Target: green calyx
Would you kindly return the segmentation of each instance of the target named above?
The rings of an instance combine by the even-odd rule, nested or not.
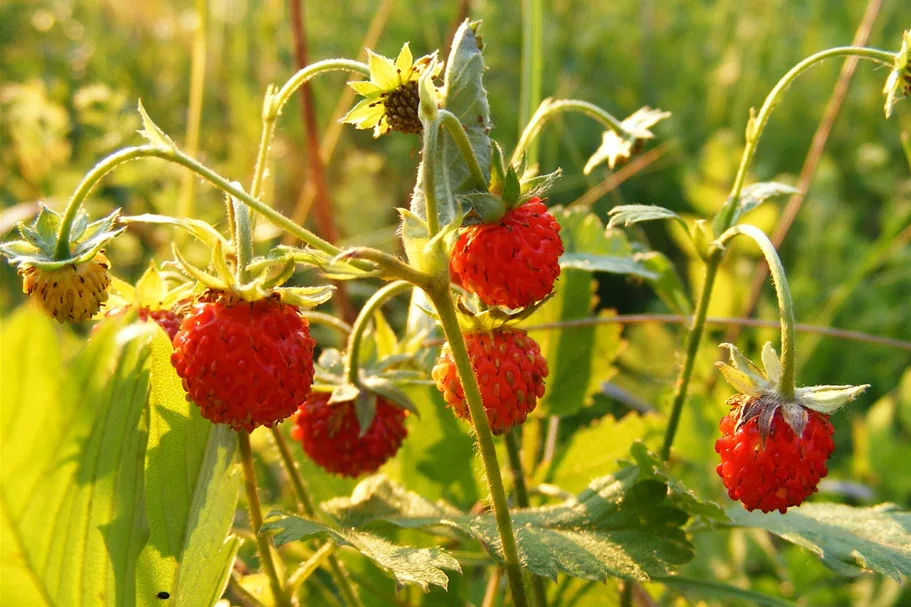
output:
[[[884,107],[885,118],[890,118],[894,105],[901,99],[911,95],[911,30],[907,30],[903,34],[901,48],[895,56],[893,67],[888,77],[883,90],[886,100]]]
[[[730,365],[719,362],[715,365],[721,372],[726,381],[741,393],[756,399],[766,399],[779,405],[792,404],[824,414],[832,414],[864,392],[870,384],[858,386],[844,385],[828,385],[801,387],[796,389],[792,398],[785,397],[779,388],[782,368],[781,362],[774,348],[767,342],[763,348],[761,356],[763,368],[761,369],[742,354],[736,346],[725,343],[720,346],[728,349],[730,357]]]
[[[151,311],[172,309],[178,303],[193,297],[197,289],[195,284],[186,280],[182,274],[175,272],[162,272],[154,262],[150,262],[149,267],[140,278],[135,286],[113,277],[110,291],[111,296],[106,304],[108,308],[114,308],[122,306],[130,306],[140,309],[146,309]]]
[[[119,213],[119,209],[99,220],[90,223],[88,214],[83,209],[79,209],[69,231],[67,251],[68,255],[61,257],[57,256],[60,229],[62,218],[60,214],[41,204],[39,213],[31,225],[18,224],[21,239],[0,244],[0,254],[7,256],[11,265],[32,267],[43,270],[53,270],[72,264],[79,264],[90,260],[104,248],[108,242],[121,233],[125,228],[115,228]]]

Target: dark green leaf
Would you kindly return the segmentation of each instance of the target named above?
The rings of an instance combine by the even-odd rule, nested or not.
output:
[[[518,200],[521,190],[519,179],[514,167],[510,165],[507,169],[506,174],[502,197],[508,206],[513,207]]]
[[[872,507],[858,508],[840,504],[821,503],[804,505],[790,510],[785,514],[748,512],[737,506],[728,507],[727,513],[737,526],[762,528],[811,551],[821,558],[824,564],[843,575],[855,575],[864,570],[876,571],[899,581],[905,576],[911,576],[911,512],[903,511],[893,504],[884,504]]]
[[[427,592],[431,584],[444,588],[448,587],[448,577],[443,570],[461,571],[458,561],[442,549],[434,548],[416,548],[397,545],[375,535],[351,529],[334,529],[320,523],[298,517],[277,512],[269,513],[268,519],[263,525],[260,533],[272,533],[275,545],[280,546],[290,542],[315,537],[328,537],[344,545],[348,545],[356,549],[394,577],[399,584],[415,583]]]
[[[632,256],[625,256],[621,257],[601,255],[586,253],[564,253],[560,260],[560,268],[581,270],[588,272],[604,272],[616,274],[623,274],[637,276],[651,281],[659,278],[658,274],[649,270],[640,262]]]

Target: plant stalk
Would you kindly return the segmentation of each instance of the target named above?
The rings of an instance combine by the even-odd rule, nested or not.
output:
[[[508,508],[504,486],[492,434],[484,407],[479,387],[471,363],[454,305],[447,284],[445,289],[432,289],[428,293],[439,315],[439,319],[450,348],[459,379],[462,385],[484,465],[484,469],[488,482],[497,526],[501,541],[504,561],[515,607],[527,607],[527,601],[512,523]]]
[[[446,110],[440,109],[438,113],[440,124],[446,129],[457,145],[469,169],[471,176],[475,183],[475,187],[479,190],[484,191],[488,191],[488,179],[485,177],[481,167],[462,124],[454,114]]]
[[[280,579],[273,561],[269,539],[259,531],[264,523],[257,488],[252,452],[248,433],[244,430],[237,432],[242,465],[244,473],[245,485],[249,508],[250,522],[256,537],[261,562],[269,580],[271,589],[276,605],[283,607],[290,607],[291,603]]]
[[[270,429],[284,466],[290,477],[298,499],[299,509],[311,519],[318,520],[318,513],[309,491],[286,442],[278,427],[274,426]],[[330,553],[327,557],[327,561],[334,579],[346,601],[350,607],[362,607],[362,603],[355,592],[347,573],[343,568],[336,554]],[[334,545],[335,541],[329,541],[326,545]]]
[[[522,465],[518,435],[518,428],[514,428],[503,435],[506,446],[513,479],[515,502],[521,508],[528,508],[530,504],[524,471]],[[537,607],[546,607],[547,601],[543,578],[529,573],[534,601]]]
[[[522,54],[519,111],[519,129],[524,128],[530,123],[533,109],[540,104],[541,96],[543,64],[542,52],[543,6],[542,0],[522,0]],[[537,162],[538,152],[537,145],[530,145],[528,149],[528,161],[531,166]]]
[[[196,0],[196,14],[199,20],[193,36],[191,64],[190,89],[185,140],[187,152],[191,156],[195,156],[198,150],[199,134],[203,101],[207,53],[208,0]],[[190,217],[194,216],[196,182],[192,175],[187,174],[183,185],[177,211],[177,217]]]
[[[386,301],[399,294],[412,288],[412,284],[406,281],[394,281],[375,292],[364,305],[355,321],[347,343],[347,352],[345,358],[345,375],[349,384],[357,386],[359,382],[359,369],[360,347],[364,333],[375,313]]]
[[[854,56],[891,67],[894,55],[885,51],[860,47],[839,47],[819,52],[801,61],[782,77],[766,98],[758,114],[750,119],[746,134],[746,144],[730,195],[716,218],[715,231],[723,233],[730,228],[751,162],[754,156],[759,140],[772,112],[781,101],[788,87],[803,73],[815,64],[830,58]],[[706,272],[702,290],[698,299],[696,312],[685,345],[685,358],[676,382],[675,392],[661,452],[662,459],[668,460],[677,429],[704,329],[709,301],[714,283],[723,255],[723,250],[715,249],[706,261]]]
[[[328,541],[321,546],[308,560],[301,564],[297,570],[289,577],[287,585],[288,589],[288,594],[293,597],[302,584],[332,555],[337,546],[334,541]]]

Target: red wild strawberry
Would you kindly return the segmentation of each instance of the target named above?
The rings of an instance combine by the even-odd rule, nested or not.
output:
[[[536,407],[537,399],[543,396],[545,390],[544,379],[548,374],[547,363],[541,354],[539,345],[522,330],[503,329],[487,333],[470,333],[465,335],[466,344],[474,373],[478,380],[484,406],[492,432],[498,435],[524,422],[528,414]],[[463,388],[458,378],[448,341],[443,347],[432,373],[433,378],[447,403],[459,418],[471,419]]]
[[[549,296],[560,271],[558,260],[564,249],[559,234],[560,226],[539,198],[532,198],[526,203],[507,212],[498,223],[469,226],[461,230],[450,260],[450,273],[453,281],[479,297],[481,301],[490,306],[498,305],[516,309],[528,306]]]
[[[181,325],[182,317],[172,310],[163,309],[151,310],[147,307],[143,307],[138,310],[138,315],[141,320],[146,321],[152,320],[158,324],[167,334],[169,338],[173,341]]]
[[[715,451],[720,454],[721,462],[716,469],[726,488],[731,499],[741,501],[747,510],[759,509],[766,513],[776,510],[783,513],[790,507],[799,505],[809,496],[816,492],[819,480],[827,475],[826,461],[834,450],[833,429],[826,415],[789,403],[779,406],[768,396],[754,397],[738,394],[727,401],[734,409],[719,422],[722,435],[715,443]]]
[[[296,307],[282,303],[276,299],[266,299],[253,302],[233,301],[227,296],[216,295],[208,301],[195,305],[183,321],[173,341],[174,351],[171,361],[182,381],[189,399],[200,407],[202,416],[216,423],[230,424],[234,429],[250,431],[259,426],[270,426],[290,416],[309,395],[313,379],[313,353],[315,341],[311,338],[307,321],[301,318]]]
[[[330,393],[313,393],[299,408],[293,419],[294,425],[291,430],[292,437],[300,442],[304,450],[313,461],[331,473],[352,477],[375,472],[380,466],[395,455],[408,433],[404,423],[406,411],[377,396],[375,416],[367,432],[361,435],[353,401],[329,404]]]

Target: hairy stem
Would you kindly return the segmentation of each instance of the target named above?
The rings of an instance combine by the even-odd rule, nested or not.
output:
[[[254,256],[252,228],[249,211],[247,207],[237,201],[233,202],[235,219],[234,246],[236,254],[236,276],[238,281],[242,284],[246,282],[248,272],[247,267]]]
[[[422,162],[421,167],[426,219],[430,236],[436,235],[440,228],[436,195],[435,157],[438,140],[439,124],[435,121],[424,124],[422,153]]]
[[[337,546],[332,540],[323,544],[308,560],[301,564],[295,572],[289,577],[287,585],[288,589],[288,594],[293,597],[302,584],[332,555]]]
[[[290,477],[298,499],[299,507],[308,517],[314,520],[318,519],[318,513],[306,484],[289,449],[284,437],[278,427],[273,426],[270,430],[277,446],[284,466]],[[355,591],[347,574],[334,552],[327,555],[327,561],[334,579],[346,601],[350,607],[362,607],[362,604]],[[334,541],[328,541],[327,545],[335,545]]]
[[[440,123],[446,129],[457,145],[469,169],[469,171],[477,189],[483,191],[487,191],[488,187],[488,181],[484,174],[477,158],[462,124],[456,116],[447,110],[439,110],[438,114]]]
[[[517,427],[504,434],[504,441],[506,446],[513,479],[515,502],[521,508],[528,508],[530,504],[524,471],[522,465]],[[539,607],[546,607],[547,603],[546,592],[544,585],[544,580],[540,577],[529,573],[535,604]]]
[[[263,522],[263,518],[258,494],[249,435],[246,431],[238,431],[238,440],[245,481],[245,487],[248,503],[251,527],[256,535],[256,540],[261,562],[269,580],[271,589],[276,605],[287,607],[291,605],[274,564],[268,537],[260,533]]]
[[[830,58],[853,56],[890,66],[894,57],[892,53],[863,47],[838,47],[817,53],[803,60],[783,76],[769,94],[759,112],[749,122],[746,135],[746,144],[730,195],[716,218],[715,233],[724,232],[730,228],[751,162],[754,156],[759,140],[772,112],[781,101],[786,90],[799,76],[815,64]],[[704,329],[709,300],[723,254],[723,250],[715,249],[706,261],[706,274],[693,322],[686,339],[684,362],[678,375],[668,423],[661,452],[662,459],[668,460],[678,425]]]
[[[718,242],[723,246],[739,235],[743,235],[752,239],[761,250],[768,264],[778,299],[781,328],[781,373],[777,387],[782,396],[786,398],[793,398],[796,389],[795,382],[796,354],[795,319],[792,300],[784,269],[773,244],[763,231],[751,225],[738,225],[729,229],[719,237]]]
[[[345,359],[345,375],[349,384],[358,386],[359,380],[358,368],[360,353],[360,348],[364,332],[373,318],[375,312],[388,300],[400,293],[412,288],[412,284],[406,281],[395,281],[376,291],[373,295],[364,305],[356,319],[349,337]]]
[[[523,132],[510,160],[514,164],[521,160],[522,156],[536,138],[547,121],[560,113],[573,111],[582,113],[596,120],[609,130],[613,130],[621,134],[628,134],[620,121],[598,106],[591,103],[579,100],[559,100],[545,99],[538,108]]]
[[[481,393],[471,363],[452,299],[447,285],[446,289],[433,289],[428,293],[437,311],[445,335],[448,341],[459,379],[462,385],[484,465],[484,470],[488,481],[495,518],[502,546],[503,557],[515,607],[527,607],[527,601],[512,523],[508,508],[504,486],[492,434],[483,404]]]

